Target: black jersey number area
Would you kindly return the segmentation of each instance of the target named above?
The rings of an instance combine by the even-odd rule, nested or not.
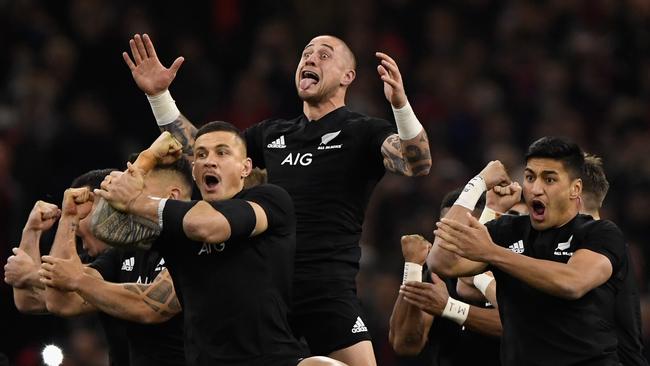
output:
[[[269,182],[280,186],[287,190],[294,201],[297,223],[296,280],[310,280],[314,278],[353,279],[356,274],[360,252],[358,245],[366,206],[372,190],[384,172],[381,145],[390,134],[395,133],[395,126],[387,121],[366,116],[342,107],[315,121],[309,121],[303,116],[290,120],[267,120],[251,127],[245,131],[249,154],[255,166],[267,169]]]
[[[279,365],[302,356],[299,343],[292,335],[286,318],[288,309],[295,244],[295,219],[292,202],[286,191],[274,185],[260,185],[239,192],[234,198],[257,203],[264,209],[268,220],[268,229],[262,234],[252,237],[232,237],[222,243],[204,243],[192,241],[184,237],[176,237],[164,229],[172,224],[164,221],[163,230],[154,247],[161,251],[165,258],[176,287],[180,289],[185,323],[185,350],[188,365]]]
[[[567,263],[576,250],[587,249],[609,258],[614,272],[608,281],[576,300],[567,300],[552,296],[531,287],[502,271],[493,269],[497,283],[497,295],[503,328],[501,347],[501,356],[503,365],[609,365],[618,365],[617,351],[617,336],[615,324],[616,276],[627,260],[626,250],[622,233],[614,223],[605,220],[596,221],[589,216],[579,215],[560,228],[538,231],[532,229],[529,216],[504,216],[486,225],[494,242],[517,253],[538,259]]]

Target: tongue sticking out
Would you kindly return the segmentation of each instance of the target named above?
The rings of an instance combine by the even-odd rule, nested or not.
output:
[[[309,78],[304,78],[300,80],[300,89],[305,90],[317,82],[315,79]]]

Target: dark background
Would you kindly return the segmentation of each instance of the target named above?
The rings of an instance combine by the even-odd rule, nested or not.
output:
[[[650,325],[646,261],[650,207],[650,32],[650,5],[647,0],[455,1],[362,0],[358,1],[266,1],[222,0],[189,2],[102,0],[50,1],[0,0],[0,265],[20,239],[21,228],[37,198],[60,204],[62,193],[74,177],[91,169],[123,166],[128,154],[142,149],[159,134],[145,96],[138,90],[121,56],[133,34],[146,32],[152,37],[165,66],[181,55],[187,58],[170,90],[184,114],[198,125],[213,119],[227,120],[243,128],[270,116],[291,118],[301,113],[301,105],[292,80],[301,49],[316,34],[334,34],[346,40],[358,58],[357,77],[346,100],[353,109],[376,116],[392,119],[376,69],[375,50],[386,51],[398,61],[410,101],[429,135],[434,162],[430,176],[413,180],[387,175],[377,188],[367,214],[359,288],[368,315],[379,365],[418,364],[415,360],[397,360],[387,341],[388,320],[401,278],[402,262],[399,238],[404,233],[420,233],[430,238],[442,195],[459,186],[491,160],[502,159],[516,179],[521,179],[521,157],[527,144],[544,135],[566,135],[578,142],[585,150],[602,156],[612,186],[602,215],[617,222],[627,235],[641,289],[645,331]],[[63,320],[49,316],[26,316],[16,313],[9,286],[0,283],[0,349],[17,365],[39,364],[38,351],[50,341],[64,346],[69,364],[81,364],[103,359],[103,348],[90,319]]]

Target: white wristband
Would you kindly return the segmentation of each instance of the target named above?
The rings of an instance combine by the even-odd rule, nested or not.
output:
[[[407,104],[398,109],[392,107],[393,112],[397,128],[398,134],[401,140],[408,140],[412,139],[418,135],[423,129],[422,125],[417,118],[410,105],[407,100]]]
[[[163,213],[167,200],[167,198],[162,198],[164,199],[160,199],[158,206],[157,215],[158,213],[158,223],[161,230],[162,230],[163,226]]]
[[[466,185],[458,198],[454,204],[462,206],[472,211],[474,210],[476,204],[481,196],[487,189],[484,179],[479,175],[477,175],[469,181]]]
[[[451,320],[460,325],[463,325],[468,316],[469,310],[470,305],[458,300],[449,297],[446,305],[441,315],[444,318]]]
[[[480,274],[473,277],[473,283],[476,288],[485,296],[487,288],[493,280],[494,282],[494,278],[484,273]]]
[[[171,123],[176,120],[180,116],[180,112],[176,105],[176,104],[169,91],[170,90],[166,90],[160,94],[155,96],[151,96],[147,95],[153,113],[157,123],[160,127]]]
[[[482,224],[484,224],[497,218],[497,212],[493,210],[486,206],[483,210],[481,215],[478,221]]]
[[[410,262],[405,262],[404,269],[403,280],[402,285],[409,281],[422,282],[422,266],[416,263]]]

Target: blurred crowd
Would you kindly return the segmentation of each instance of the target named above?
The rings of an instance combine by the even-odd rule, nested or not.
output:
[[[290,118],[301,113],[302,106],[295,92],[294,73],[303,46],[316,34],[332,34],[346,40],[358,58],[357,77],[350,90],[347,103],[352,109],[375,116],[393,119],[377,73],[374,51],[384,51],[396,59],[404,78],[407,95],[429,136],[434,163],[428,178],[408,179],[387,175],[377,187],[366,215],[359,291],[368,315],[379,365],[420,364],[415,360],[397,358],[388,345],[388,321],[401,279],[403,261],[398,238],[405,233],[419,233],[430,239],[442,195],[463,184],[490,160],[502,160],[515,180],[520,180],[523,151],[534,139],[546,135],[569,136],[586,151],[602,156],[611,187],[601,216],[616,222],[627,236],[641,292],[645,335],[650,346],[650,249],[646,243],[650,218],[650,105],[650,0],[451,0],[265,1],[221,0],[189,2],[73,0],[51,2],[30,0],[0,0],[0,208],[0,265],[19,242],[22,226],[33,203],[40,199],[60,205],[62,193],[74,177],[95,168],[122,168],[128,155],[147,146],[159,133],[145,97],[135,85],[121,57],[134,33],[148,33],[156,45],[158,55],[167,66],[179,55],[186,60],[170,90],[183,113],[198,125],[219,118],[243,128],[271,116]],[[0,321],[4,339],[0,348],[17,365],[40,365],[38,352],[46,342],[63,345],[70,364],[101,364],[105,359],[103,341],[91,319],[63,320],[48,316],[22,316],[14,310],[10,288],[3,282],[0,286]]]

